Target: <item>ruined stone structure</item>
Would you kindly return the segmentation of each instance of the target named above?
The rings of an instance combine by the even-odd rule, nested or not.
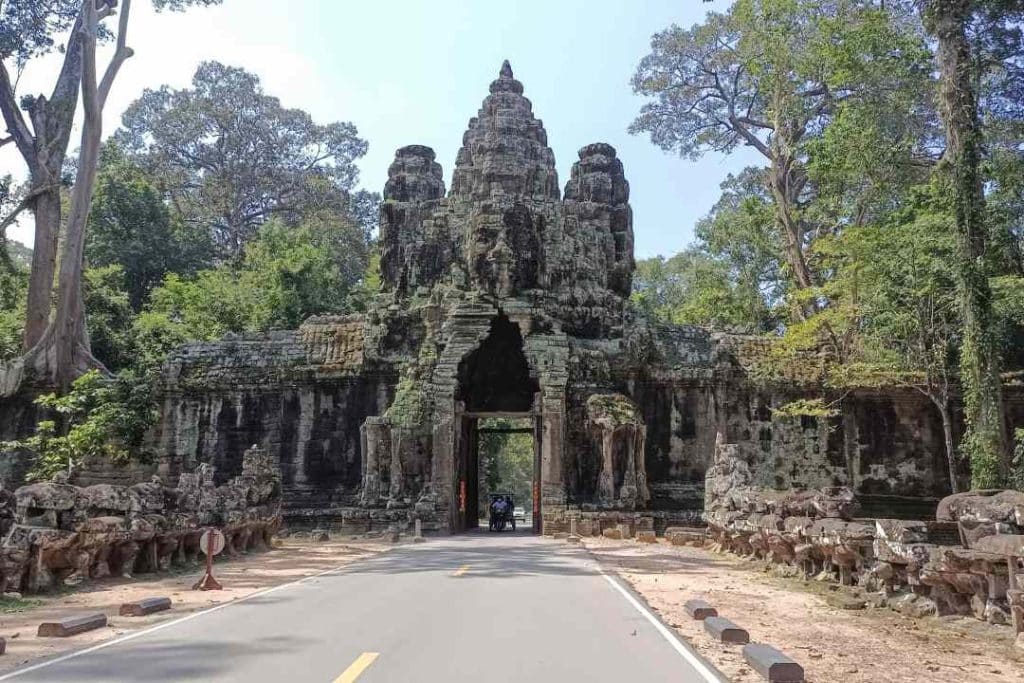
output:
[[[53,481],[31,484],[11,492],[0,489],[0,594],[10,591],[36,592],[111,576],[130,576],[137,572],[167,571],[172,565],[187,565],[196,563],[202,531],[218,526],[225,534],[227,556],[270,548],[271,539],[280,527],[280,474],[268,453],[253,445],[243,456],[240,474],[223,485],[215,486],[215,468],[203,463],[195,472],[181,473],[176,487],[167,487],[159,477],[130,486],[103,484],[82,487],[69,484],[66,474]]]
[[[427,530],[456,531],[475,525],[478,501],[477,421],[488,416],[509,416],[532,421],[536,454],[534,502],[547,531],[563,528],[569,510],[626,521],[641,512],[661,525],[701,514],[706,476],[719,432],[746,455],[754,484],[767,488],[851,487],[867,508],[885,508],[887,517],[930,513],[948,489],[941,424],[929,402],[912,390],[852,392],[836,399],[834,418],[776,418],[772,409],[796,398],[823,395],[814,376],[758,381],[749,369],[763,342],[693,327],[654,324],[628,305],[634,267],[632,215],[624,166],[607,143],[586,144],[562,189],[543,125],[506,62],[467,129],[448,186],[432,149],[414,144],[398,150],[388,175],[380,217],[382,287],[366,314],[308,319],[300,328],[186,346],[169,359],[160,381],[162,416],[151,438],[161,474],[170,483],[204,463],[214,466],[218,485],[241,473],[244,450],[254,443],[267,450],[280,474],[286,520],[357,530],[421,520]],[[1008,390],[1009,423],[1024,415],[1019,395]]]
[[[831,580],[863,590],[877,605],[886,604],[911,616],[966,615],[995,624],[1012,624],[1023,647],[1024,639],[1024,492],[1009,490],[976,491],[948,496],[939,503],[934,520],[913,520],[864,517],[855,491],[847,487],[832,487],[819,490],[787,491],[766,490],[755,485],[750,461],[737,445],[717,440],[714,464],[707,472],[706,513],[709,535],[721,549],[799,569],[804,577]]]

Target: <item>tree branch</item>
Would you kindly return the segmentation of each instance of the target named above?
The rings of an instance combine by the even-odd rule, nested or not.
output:
[[[102,111],[114,81],[123,63],[133,55],[133,51],[127,47],[127,33],[131,7],[131,0],[122,0],[120,14],[116,49],[113,57],[106,70],[98,89],[98,104],[100,111]]]
[[[772,157],[771,152],[765,143],[748,130],[734,114],[730,114],[728,121],[729,121],[731,128],[745,140],[747,144],[755,148],[764,156],[770,160]]]
[[[98,95],[96,63],[96,48],[98,28],[98,14],[94,0],[83,0],[83,20],[81,28],[82,39],[81,43],[82,61],[81,90],[85,121],[83,128],[88,129],[101,121],[101,112]]]
[[[0,59],[0,110],[7,125],[8,131],[15,142],[26,163],[32,165],[35,159],[33,140],[33,136],[23,116],[20,108],[15,98],[15,91],[5,64]]]
[[[20,200],[20,201],[10,213],[0,221],[0,239],[4,239],[6,231],[17,219],[18,215],[30,208],[36,197],[59,186],[54,184],[41,186],[35,189]]]

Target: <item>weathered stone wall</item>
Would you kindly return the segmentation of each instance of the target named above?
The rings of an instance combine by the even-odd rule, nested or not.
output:
[[[279,469],[284,498],[291,514],[302,514],[304,509],[358,504],[363,475],[361,426],[366,417],[382,413],[394,396],[397,375],[387,363],[368,363],[364,351],[364,321],[358,315],[340,318],[313,318],[296,331],[270,333],[212,343],[188,345],[167,363],[161,385],[161,414],[150,440],[159,462],[159,471],[173,481],[181,472],[193,470],[200,462],[215,465],[219,484],[240,473],[244,451],[254,444],[268,451]]]

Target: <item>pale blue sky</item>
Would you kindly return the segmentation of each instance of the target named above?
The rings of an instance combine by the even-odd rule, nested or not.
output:
[[[547,130],[563,186],[580,146],[602,140],[616,146],[631,184],[638,257],[674,253],[691,241],[694,224],[718,198],[720,180],[746,162],[712,154],[694,163],[662,152],[645,139],[625,132],[643,101],[632,93],[629,80],[638,61],[648,52],[650,35],[674,23],[686,26],[700,20],[707,7],[695,0],[458,0],[357,2],[333,0],[225,0],[222,6],[174,16],[153,15],[146,2],[138,4],[130,41],[137,55],[127,63],[109,102],[105,128],[114,130],[124,108],[145,86],[185,86],[200,60],[213,59],[245,67],[260,75],[268,92],[280,97],[286,106],[305,108],[319,121],[351,120],[371,147],[360,164],[362,187],[381,191],[395,148],[409,143],[433,146],[450,185],[452,164],[468,119],[475,114],[503,59],[508,58]],[[39,91],[49,86],[55,64],[43,62],[25,74],[20,92]],[[0,171],[23,172],[11,145],[0,150]],[[31,226],[19,225],[11,235],[27,242]],[[751,152],[735,156],[757,162]]]

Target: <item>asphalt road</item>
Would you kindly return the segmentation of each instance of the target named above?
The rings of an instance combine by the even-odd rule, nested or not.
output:
[[[485,683],[655,682],[694,683],[718,680],[658,621],[618,581],[603,574],[584,549],[522,533],[489,534],[485,531],[401,547],[336,571],[282,587],[227,606],[159,625],[147,631],[13,674],[13,680],[25,682],[159,682],[184,681],[265,683],[435,682],[479,681]]]

